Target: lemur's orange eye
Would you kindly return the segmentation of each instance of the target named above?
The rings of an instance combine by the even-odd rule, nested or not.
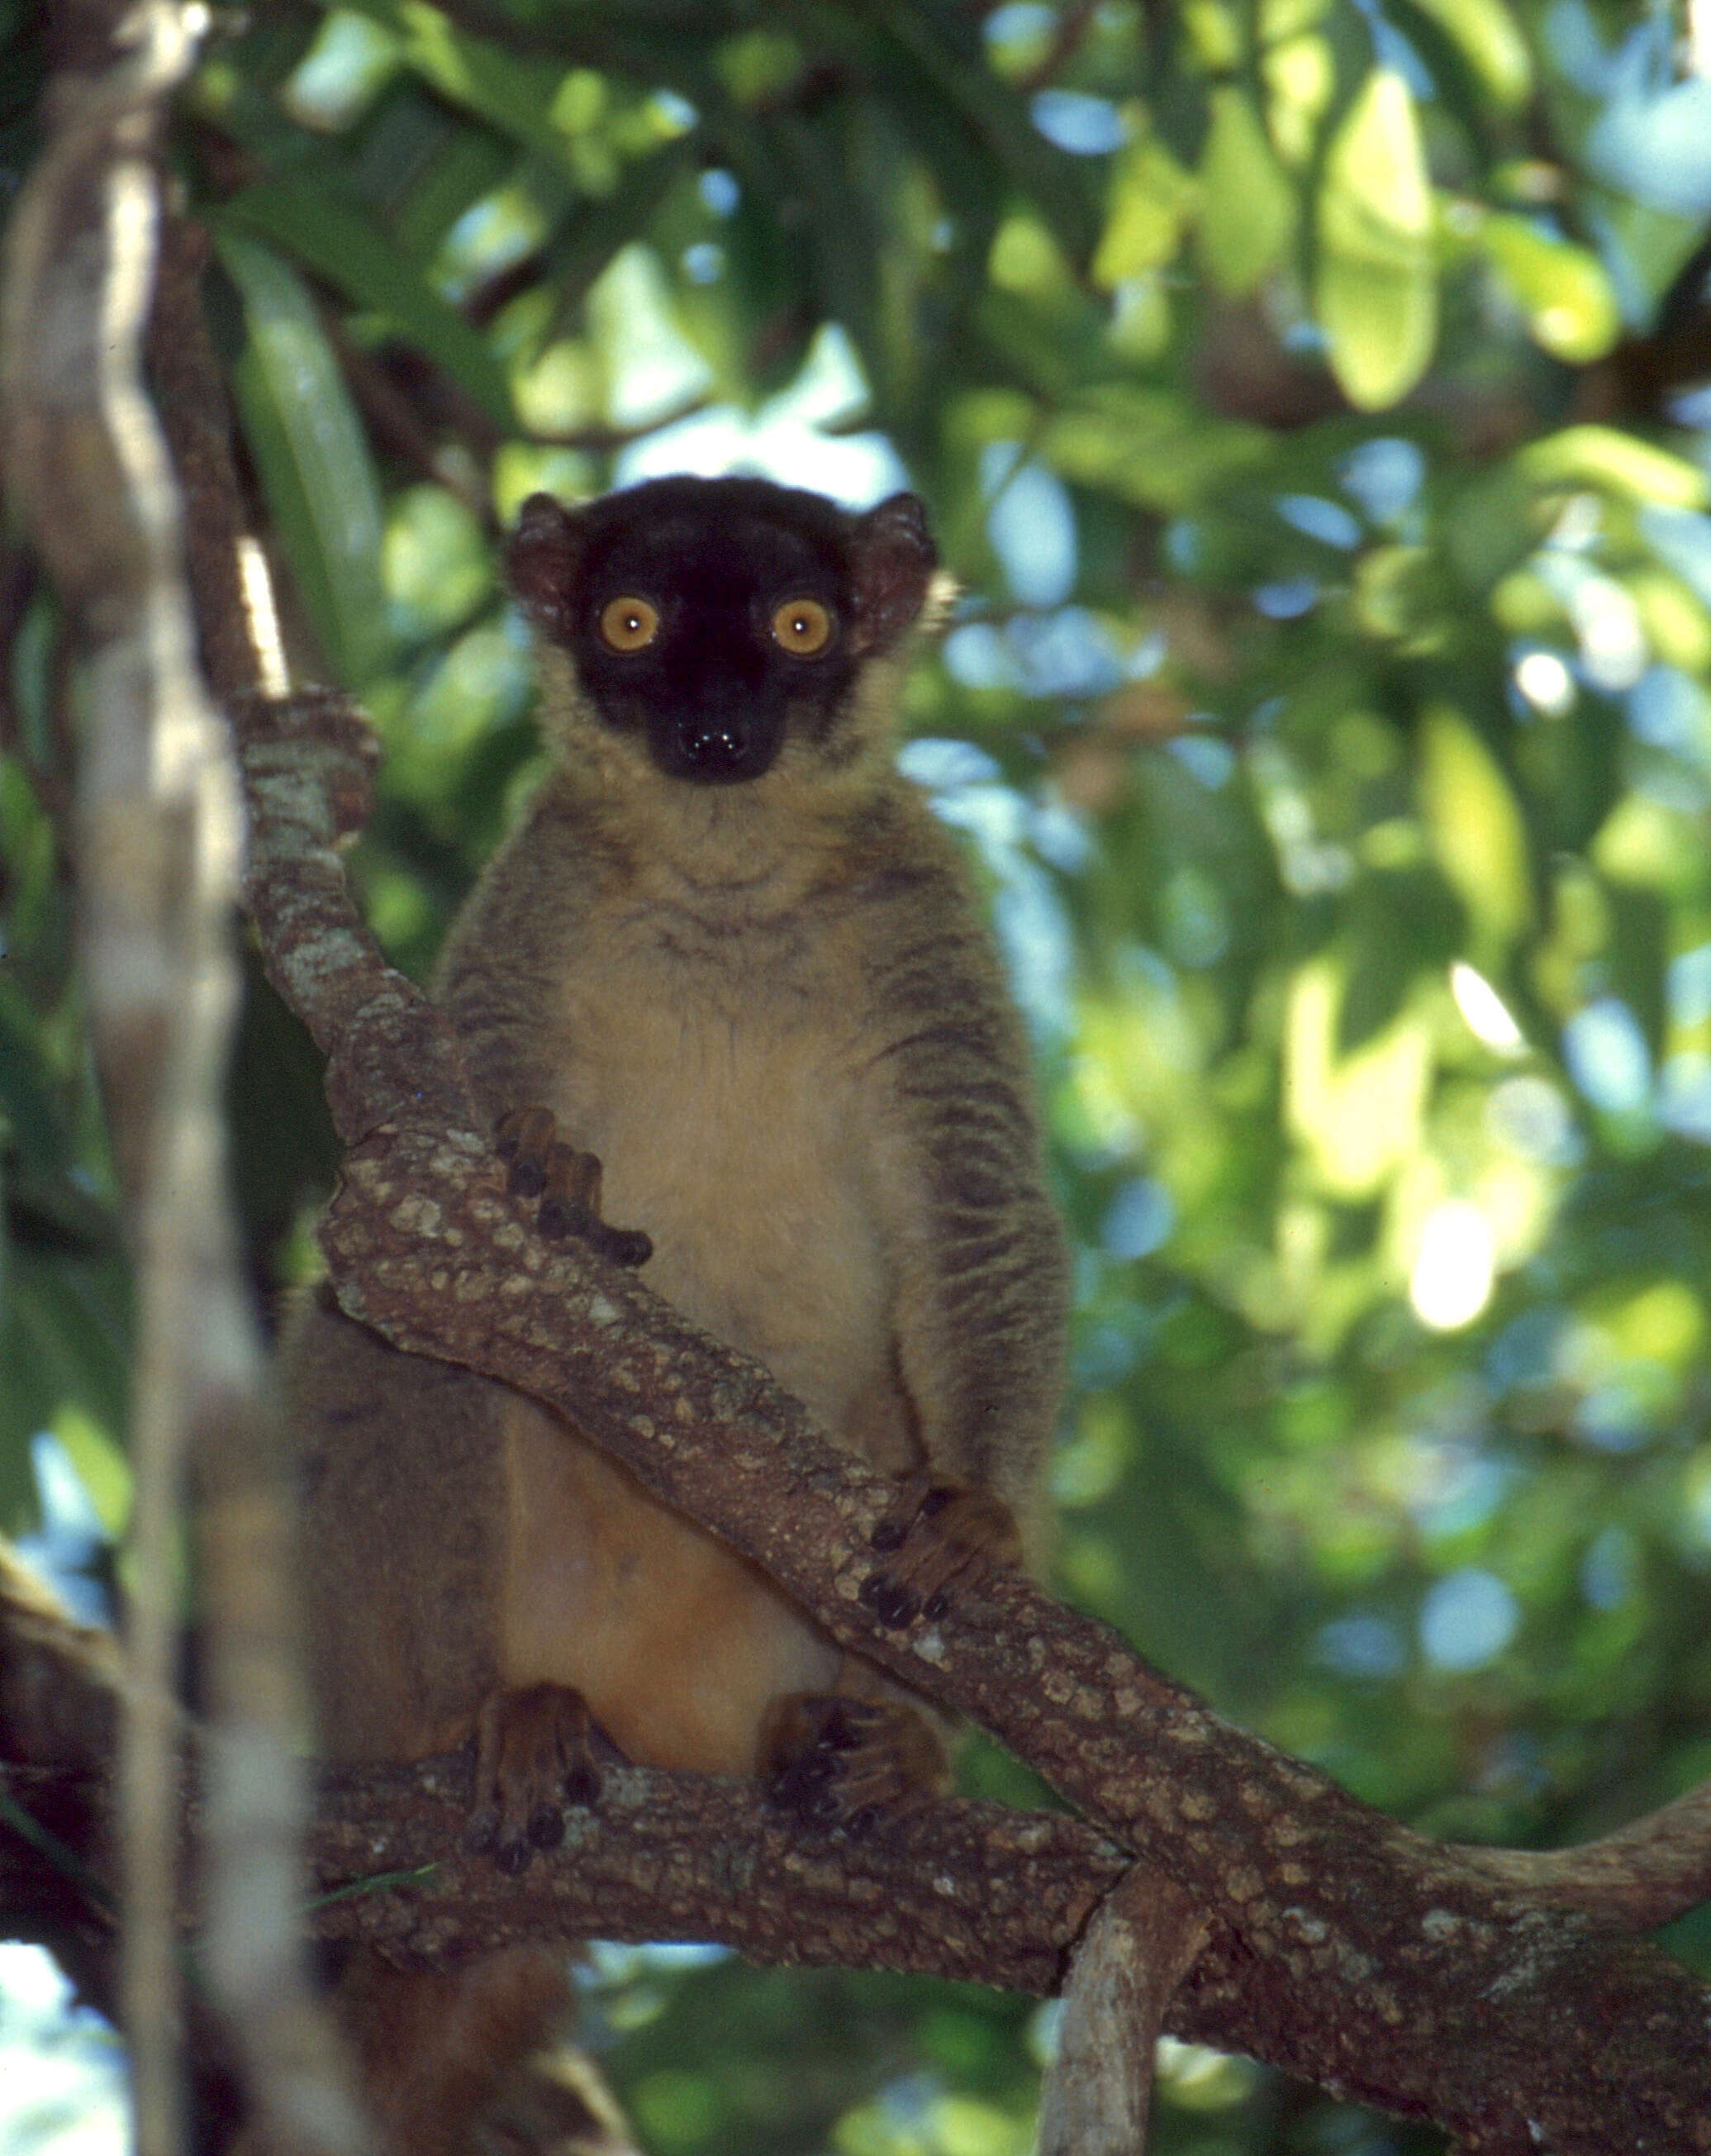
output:
[[[827,647],[832,635],[832,618],[827,608],[812,598],[802,598],[788,600],[773,613],[771,629],[777,643],[791,655],[806,657],[816,655]]]
[[[602,610],[598,623],[602,640],[614,651],[625,654],[640,652],[651,644],[658,634],[660,624],[658,611],[649,602],[638,597],[626,595],[610,600]]]

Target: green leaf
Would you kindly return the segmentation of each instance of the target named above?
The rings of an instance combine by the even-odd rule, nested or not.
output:
[[[1512,110],[1524,105],[1534,89],[1534,69],[1530,52],[1514,16],[1501,0],[1412,0],[1423,13],[1435,22],[1459,49],[1483,86],[1498,103]]]
[[[1350,402],[1364,410],[1393,404],[1416,384],[1430,360],[1437,332],[1437,286],[1431,244],[1432,202],[1414,102],[1399,73],[1378,68],[1359,91],[1329,151],[1318,206],[1319,253],[1316,304],[1333,372]]]
[[[1532,441],[1518,453],[1516,463],[1524,475],[1537,484],[1596,486],[1636,501],[1681,508],[1704,509],[1711,494],[1705,475],[1697,465],[1617,429],[1585,423]]]
[[[74,1152],[51,1073],[40,1049],[40,1024],[33,1019],[24,998],[11,982],[0,976],[0,1142],[38,1176],[55,1179],[64,1177],[73,1164]]]
[[[124,1268],[116,1259],[69,1257],[64,1251],[38,1251],[15,1242],[8,1250],[4,1300],[0,1307],[0,1460],[8,1461],[32,1433],[59,1424],[71,1409],[101,1433],[123,1430],[129,1382],[129,1288]],[[111,1476],[99,1478],[104,1502],[119,1489]],[[84,1420],[65,1425],[79,1445],[87,1434]],[[0,1486],[0,1506],[10,1507],[16,1493],[10,1486]],[[94,1445],[84,1448],[93,1461]]]
[[[561,166],[566,162],[566,140],[551,120],[552,104],[565,69],[543,61],[515,57],[498,45],[469,33],[426,0],[356,0],[361,11],[397,35],[403,62],[444,97],[517,141]]]
[[[1201,407],[1168,390],[1113,384],[1094,388],[1071,400],[1041,430],[1042,456],[1064,477],[1150,507],[1175,511],[1192,506],[1217,484],[1266,459],[1272,444],[1262,429],[1207,418]]]
[[[1546,352],[1570,364],[1583,365],[1604,356],[1615,345],[1621,329],[1620,310],[1607,275],[1596,254],[1544,230],[1525,217],[1494,213],[1482,220],[1478,242],[1498,280],[1526,316],[1530,333]]]
[[[388,646],[380,569],[382,519],[378,485],[364,434],[310,294],[295,272],[264,244],[228,229],[216,234],[216,251],[242,299],[248,336],[233,375],[243,423],[301,597],[330,660],[346,685],[359,687],[384,664]]]
[[[1506,947],[1531,919],[1532,899],[1526,830],[1509,783],[1488,746],[1464,717],[1448,705],[1437,705],[1422,716],[1419,746],[1418,791],[1437,860],[1482,936],[1482,949]]]
[[[349,300],[386,314],[400,332],[439,366],[503,429],[516,424],[505,375],[482,336],[427,283],[419,269],[368,218],[325,187],[306,177],[284,176],[242,191],[226,205],[221,217],[268,239],[340,289]]]
[[[1245,90],[1226,84],[1211,91],[1211,122],[1201,170],[1200,250],[1211,280],[1228,296],[1239,297],[1251,292],[1283,257],[1294,237],[1297,217],[1296,194],[1273,152],[1264,129]]]
[[[1196,183],[1157,138],[1149,135],[1127,146],[1114,167],[1108,219],[1092,264],[1094,282],[1106,290],[1172,262],[1179,249],[1183,230],[1196,198]]]

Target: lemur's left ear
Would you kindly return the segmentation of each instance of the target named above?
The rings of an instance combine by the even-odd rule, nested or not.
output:
[[[854,617],[850,636],[851,647],[858,653],[883,649],[900,637],[915,620],[925,602],[938,559],[922,502],[911,493],[898,493],[856,520],[852,544]]]
[[[586,536],[581,516],[545,493],[535,493],[525,501],[506,555],[510,580],[532,623],[544,635],[561,644],[568,644],[574,625],[576,595]]]

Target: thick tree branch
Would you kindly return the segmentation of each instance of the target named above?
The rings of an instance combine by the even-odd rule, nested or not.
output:
[[[295,832],[254,856],[251,897],[278,975],[313,1029],[335,1048],[334,1100],[354,1149],[324,1234],[336,1286],[347,1308],[404,1347],[455,1359],[559,1405],[668,1501],[712,1527],[778,1578],[839,1638],[991,1729],[1138,1856],[1175,1876],[1243,1948],[1217,1979],[1215,2008],[1242,2047],[1327,2087],[1452,2126],[1471,2147],[1498,2121],[1536,2121],[1550,2147],[1585,2152],[1653,2136],[1681,2148],[1711,2146],[1711,2055],[1701,1990],[1661,1954],[1599,1937],[1573,1917],[1544,1912],[1466,1856],[1415,1836],[1221,1719],[1143,1665],[1119,1638],[1014,1577],[992,1575],[935,1625],[886,1634],[858,1598],[875,1562],[866,1542],[889,1486],[833,1450],[764,1370],[686,1326],[637,1281],[576,1248],[549,1248],[505,1189],[484,1133],[470,1126],[454,1048],[416,993],[383,969],[337,886],[331,817],[315,808],[303,736],[289,753],[269,743],[269,713],[257,706],[244,722],[259,832],[274,829],[269,796],[282,796]],[[332,749],[336,793],[347,794],[357,767],[351,738]],[[310,715],[322,737],[351,723],[324,701]]]

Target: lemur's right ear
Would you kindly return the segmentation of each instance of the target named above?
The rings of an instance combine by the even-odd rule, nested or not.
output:
[[[854,521],[850,546],[855,618],[852,628],[852,648],[860,654],[883,649],[897,641],[915,621],[928,594],[938,557],[923,505],[917,496],[907,492],[893,495]]]
[[[534,626],[545,636],[561,644],[568,644],[574,627],[576,593],[586,541],[582,519],[549,495],[537,492],[525,500],[507,552],[507,567],[511,585]]]

